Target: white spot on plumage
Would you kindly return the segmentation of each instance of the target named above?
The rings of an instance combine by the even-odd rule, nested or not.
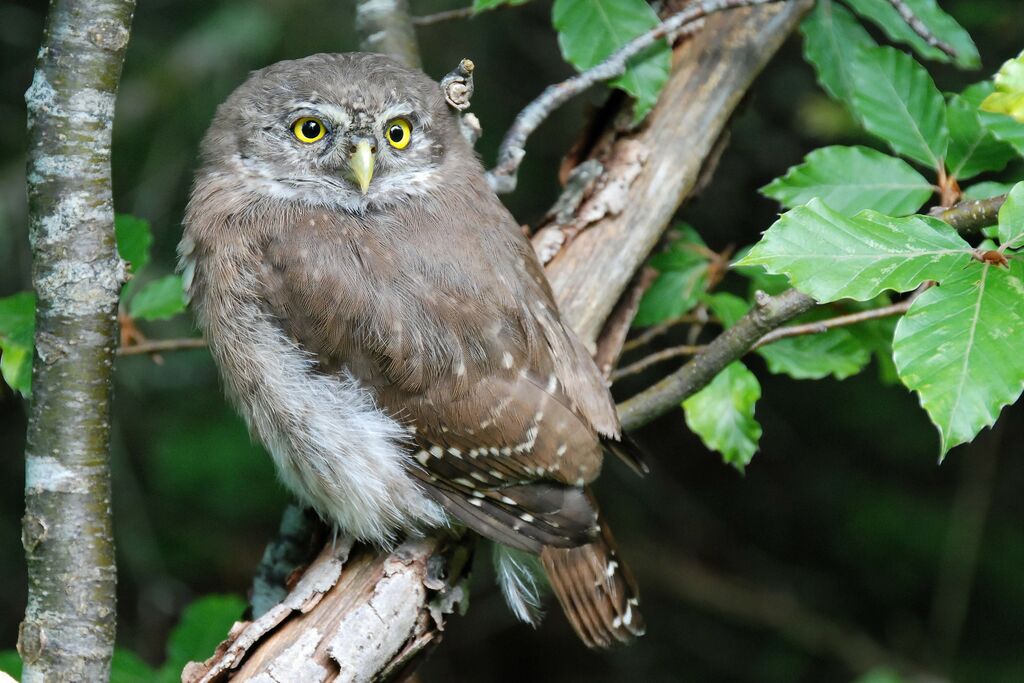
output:
[[[511,369],[513,365],[513,357],[511,353],[504,351],[502,358],[502,366],[507,369]]]
[[[430,447],[429,451],[431,455],[432,455],[436,458],[441,458],[443,455],[443,449],[440,447],[435,445]]]

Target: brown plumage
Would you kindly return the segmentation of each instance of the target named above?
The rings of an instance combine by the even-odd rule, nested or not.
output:
[[[599,474],[606,444],[625,454],[613,402],[591,357],[561,320],[544,272],[514,219],[487,186],[483,170],[444,103],[438,84],[377,54],[315,55],[257,71],[221,106],[203,144],[203,161],[188,209],[181,253],[192,302],[230,396],[275,460],[285,484],[344,533],[385,545],[399,533],[444,524],[447,514],[494,541],[540,555],[551,584],[577,632],[588,645],[604,647],[642,633],[636,589],[586,488]],[[298,130],[310,118],[320,126]]]

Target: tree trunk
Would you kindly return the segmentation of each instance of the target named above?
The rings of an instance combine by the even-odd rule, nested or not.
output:
[[[99,681],[108,679],[115,632],[115,563],[110,512],[109,431],[112,363],[116,341],[116,309],[125,271],[116,251],[110,173],[110,144],[115,100],[134,7],[133,0],[53,0],[33,81],[26,95],[30,144],[27,170],[34,285],[37,301],[32,398],[26,449],[26,513],[22,525],[28,572],[28,603],[17,646],[24,662],[24,682]]]

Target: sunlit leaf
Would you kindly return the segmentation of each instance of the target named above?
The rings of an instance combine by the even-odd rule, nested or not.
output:
[[[863,211],[852,217],[842,216],[818,200],[813,200],[805,206],[794,209],[783,215],[737,265],[763,265],[768,272],[787,275],[793,285],[821,302],[847,298],[866,301],[886,290],[907,291],[928,280],[941,280],[960,269],[971,260],[970,247],[952,227],[934,218],[919,216],[894,218],[872,211]]]
[[[945,101],[926,70],[911,57],[891,47],[881,47],[862,50],[855,55],[851,70],[854,88],[852,98],[854,111],[868,131],[882,139],[897,153],[915,160],[931,168],[938,168],[939,160],[945,156],[949,136],[946,122]]]
[[[994,423],[1001,409],[1017,400],[1024,388],[1024,353],[1024,262],[1014,259],[1009,269],[977,262],[920,295],[897,325],[894,343],[894,357],[902,383],[918,394],[921,403],[940,433],[942,455],[955,446],[972,440],[981,429]]]
[[[31,292],[23,292],[0,299],[0,373],[8,386],[26,396],[30,395],[34,340],[35,318],[35,295]]]
[[[1024,181],[1015,185],[1008,195],[1007,199],[999,211],[998,234],[1001,246],[1008,249],[1016,249],[1024,246]]]
[[[558,40],[563,56],[580,71],[595,66],[632,39],[659,24],[658,16],[649,4],[643,0],[555,0],[553,7],[553,24],[558,33]],[[611,82],[612,86],[620,88],[635,98],[634,121],[641,121],[654,105],[668,79],[671,52],[666,41],[662,40],[633,59],[625,74]]]
[[[904,0],[906,5],[934,36],[951,46],[958,55],[954,60],[937,48],[930,45],[914,31],[900,15],[889,0],[845,0],[858,13],[877,24],[890,39],[910,45],[920,55],[928,59],[946,62],[951,61],[963,68],[973,68],[980,65],[980,58],[977,48],[967,31],[952,17],[941,9],[935,0]]]
[[[1008,161],[1016,156],[1015,150],[1008,144],[999,140],[982,124],[978,109],[964,98],[954,95],[947,104],[947,119],[950,135],[950,141],[946,158],[946,166],[951,176],[957,179],[966,179],[986,171],[995,171],[1003,169]]]
[[[994,78],[995,91],[991,93],[982,101],[980,108],[984,111],[1008,115],[1020,123],[1024,123],[1024,51],[1019,56],[1004,63]]]
[[[863,209],[871,208],[883,213],[896,216],[915,213],[934,191],[932,185],[920,174],[904,161],[865,147],[830,146],[818,149],[808,154],[803,163],[790,169],[785,176],[776,179],[761,190],[763,194],[775,199],[789,209],[806,203],[814,198],[819,198],[831,208],[843,214],[852,215]]]
[[[732,465],[742,472],[757,450],[762,431],[761,427],[754,417],[755,405],[761,394],[760,384],[755,376],[740,362],[736,361],[727,366],[703,389],[684,401],[682,405],[688,427],[700,437],[705,446],[721,454],[725,462]]]
[[[157,320],[169,318],[184,311],[186,307],[182,279],[180,275],[170,275],[148,283],[131,299],[130,314],[135,318],[146,320]]]
[[[978,113],[983,124],[996,138],[1009,144],[1016,150],[1019,155],[1024,156],[1024,123],[1006,114],[986,111],[982,110]],[[995,90],[992,81],[983,81],[967,88],[962,92],[962,97],[976,106],[980,106],[985,99]]]
[[[815,68],[819,84],[834,98],[847,103],[851,102],[852,90],[852,77],[850,69],[855,54],[862,48],[877,46],[875,42],[852,14],[842,6],[830,0],[818,0],[813,10],[801,24],[800,30],[804,38],[804,56]]]

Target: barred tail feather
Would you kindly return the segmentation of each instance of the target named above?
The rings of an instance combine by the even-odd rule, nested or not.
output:
[[[546,586],[543,575],[544,571],[535,555],[499,544],[493,544],[492,556],[497,579],[507,604],[515,616],[521,621],[536,628],[543,616],[541,606],[541,593]]]
[[[541,561],[546,571],[549,582],[574,630],[589,648],[608,648],[618,643],[628,643],[645,632],[645,623],[639,611],[639,591],[630,571],[618,556],[614,540],[606,524],[602,522],[600,535],[594,542],[574,548],[560,548],[545,546],[541,552]]]

